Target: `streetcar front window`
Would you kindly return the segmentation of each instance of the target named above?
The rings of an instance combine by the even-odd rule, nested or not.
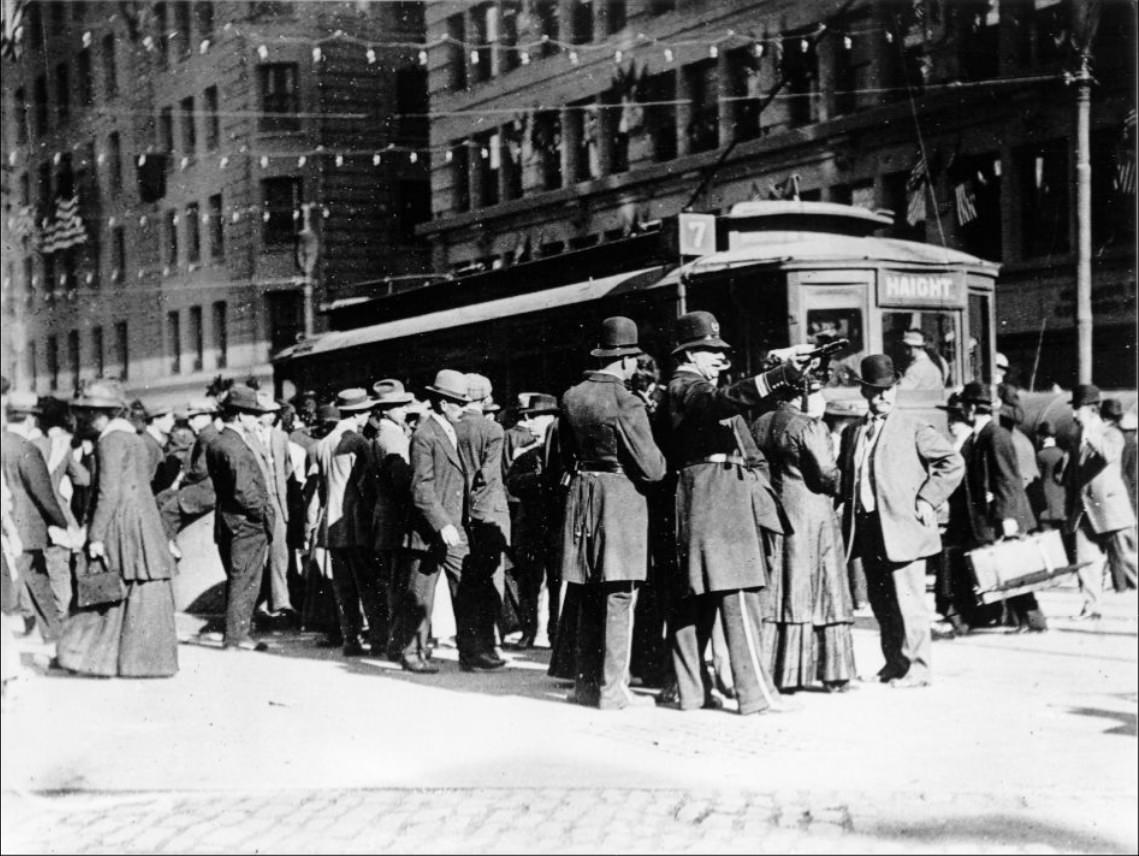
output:
[[[939,390],[963,384],[963,377],[959,360],[959,340],[958,311],[924,310],[888,311],[882,312],[882,331],[884,351],[891,356],[901,376],[898,389]]]
[[[862,310],[855,308],[820,308],[808,310],[806,314],[807,340],[811,345],[820,346],[843,338],[850,343],[830,359],[827,386],[857,386],[859,381],[857,372],[860,360],[866,355],[863,316]]]

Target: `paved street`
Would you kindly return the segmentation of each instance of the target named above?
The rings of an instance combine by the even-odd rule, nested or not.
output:
[[[565,687],[545,676],[546,650],[512,655],[507,670],[487,675],[459,672],[453,650],[441,648],[442,674],[415,678],[380,660],[346,661],[305,634],[281,634],[269,655],[181,645],[181,674],[169,681],[84,680],[50,672],[30,679],[3,721],[3,852],[431,851],[436,852],[939,852],[1034,853],[1137,852],[1137,604],[1135,593],[1107,596],[1102,622],[1071,622],[1080,602],[1074,588],[1042,596],[1053,630],[1045,635],[1011,635],[995,630],[934,644],[935,684],[927,690],[893,690],[869,681],[845,696],[797,693],[793,713],[743,718],[725,712],[646,709],[602,713],[565,704]],[[869,677],[881,662],[872,618],[862,617],[855,634],[860,671]],[[30,645],[25,658],[43,664],[47,650]]]

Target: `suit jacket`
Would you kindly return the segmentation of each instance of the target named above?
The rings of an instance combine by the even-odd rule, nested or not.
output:
[[[173,576],[174,566],[154,495],[150,490],[151,462],[145,443],[127,420],[118,418],[111,421],[101,434],[96,444],[95,479],[96,488],[87,521],[88,542],[103,542],[107,564],[110,569],[120,572],[125,580],[151,580],[168,579]]]
[[[261,532],[271,536],[275,520],[261,464],[238,428],[228,424],[206,449],[207,466],[216,493],[215,542],[224,536],[235,537],[248,536]]]
[[[1020,473],[1017,450],[1010,432],[991,420],[979,432],[968,437],[960,452],[965,462],[965,474],[961,491],[956,491],[951,499],[950,526],[957,534],[956,543],[976,545],[992,543],[1002,537],[1002,521],[1009,518],[1016,521],[1020,533],[1028,533],[1036,524]]]
[[[884,546],[889,562],[907,563],[939,552],[942,546],[936,524],[925,526],[917,516],[916,501],[923,499],[936,509],[943,504],[964,477],[964,461],[948,441],[930,425],[895,408],[886,417],[870,457],[869,463]],[[843,534],[849,556],[855,543],[855,512],[859,491],[856,453],[860,433],[865,430],[867,420],[860,420],[844,428],[841,440],[839,466],[842,474]]]
[[[310,453],[317,469],[318,487],[314,499],[323,504],[324,516],[317,533],[318,545],[332,548],[370,546],[372,480],[371,453],[370,444],[354,427],[354,422],[342,420],[329,434],[316,443]]]
[[[209,474],[206,453],[211,443],[221,434],[214,424],[210,422],[199,433],[191,450],[187,470],[177,492],[178,507],[181,513],[188,517],[195,517],[208,512],[216,506],[216,497],[212,481]]]
[[[12,506],[11,517],[25,551],[43,550],[48,544],[47,526],[53,525],[63,528],[68,527],[69,519],[57,499],[44,458],[32,442],[9,430],[4,430],[0,447],[0,465],[3,469],[5,482],[11,494]]]
[[[503,463],[504,431],[499,424],[478,413],[468,413],[456,426],[459,452],[467,480],[469,521],[483,523],[497,527],[508,544],[510,536],[510,516],[503,479]]]
[[[1077,529],[1082,517],[1086,515],[1093,530],[1100,535],[1133,526],[1136,519],[1123,478],[1121,464],[1124,447],[1123,433],[1112,426],[1105,426],[1099,437],[1084,440],[1085,431],[1081,430],[1064,472],[1067,502],[1067,528],[1071,533]]]
[[[1038,484],[1039,499],[1038,504],[1038,515],[1041,521],[1061,523],[1066,519],[1065,504],[1066,506],[1065,490],[1062,481],[1064,452],[1056,445],[1041,448],[1035,457],[1040,476]]]
[[[287,514],[287,477],[289,466],[288,437],[282,429],[273,426],[268,433],[268,449],[265,445],[260,434],[255,436],[254,448],[262,458],[265,466],[268,491],[271,499],[274,503],[277,514],[283,516]]]
[[[375,482],[372,521],[373,548],[378,552],[402,547],[405,542],[412,507],[411,494],[410,438],[404,427],[389,419],[382,418],[372,443],[371,460]]]
[[[412,476],[411,492],[414,509],[407,545],[412,549],[424,551],[438,548],[441,543],[438,534],[446,525],[454,525],[464,540],[467,518],[467,481],[458,449],[450,440],[433,414],[422,419],[412,438],[410,447]]]
[[[48,467],[53,489],[61,507],[72,523],[77,523],[69,502],[74,495],[74,488],[91,486],[91,475],[88,469],[75,459],[71,445],[72,435],[68,432],[61,429],[52,429],[47,433],[33,442],[43,455]]]

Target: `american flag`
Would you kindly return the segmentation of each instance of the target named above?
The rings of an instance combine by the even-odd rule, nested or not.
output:
[[[924,154],[919,154],[918,161],[914,164],[906,183],[907,197],[907,224],[912,225],[927,219],[926,190],[929,179],[926,162]]]
[[[958,221],[963,227],[977,218],[976,199],[971,179],[956,185],[954,189]]]
[[[13,60],[18,59],[22,51],[23,23],[23,11],[27,0],[2,0],[0,7],[0,14],[2,18],[0,30],[0,54],[4,59]]]
[[[1132,109],[1128,114],[1124,122],[1121,140],[1117,152],[1113,188],[1118,192],[1125,195],[1136,195],[1136,159],[1135,144],[1136,110]]]
[[[40,248],[43,253],[48,254],[65,250],[86,243],[87,238],[82,219],[79,214],[79,203],[78,194],[66,199],[61,197],[57,199],[54,221],[46,221],[41,236]]]

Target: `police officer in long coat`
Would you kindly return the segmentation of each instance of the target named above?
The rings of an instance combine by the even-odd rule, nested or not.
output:
[[[681,710],[698,709],[709,703],[704,684],[703,659],[717,611],[723,624],[740,714],[751,714],[777,706],[777,692],[768,673],[761,650],[761,608],[759,592],[769,581],[769,542],[784,531],[784,518],[765,471],[766,466],[741,414],[766,403],[774,391],[798,384],[802,376],[794,361],[807,345],[769,352],[781,365],[722,389],[716,387],[720,374],[730,366],[725,353],[731,347],[721,338],[719,324],[711,312],[697,311],[680,316],[675,327],[676,346],[672,352],[678,363],[661,406],[666,414],[671,467],[678,471],[676,504],[679,589],[670,624],[673,658]]]
[[[576,631],[576,677],[571,702],[613,710],[644,703],[628,689],[633,619],[637,587],[646,577],[648,553],[648,506],[640,485],[660,481],[667,471],[664,457],[654,441],[643,401],[624,387],[636,368],[636,358],[640,353],[636,323],[618,315],[604,320],[600,345],[591,351],[599,366],[563,395],[559,435],[564,464],[572,473],[563,522],[562,571],[564,581],[579,589],[580,608]]]

